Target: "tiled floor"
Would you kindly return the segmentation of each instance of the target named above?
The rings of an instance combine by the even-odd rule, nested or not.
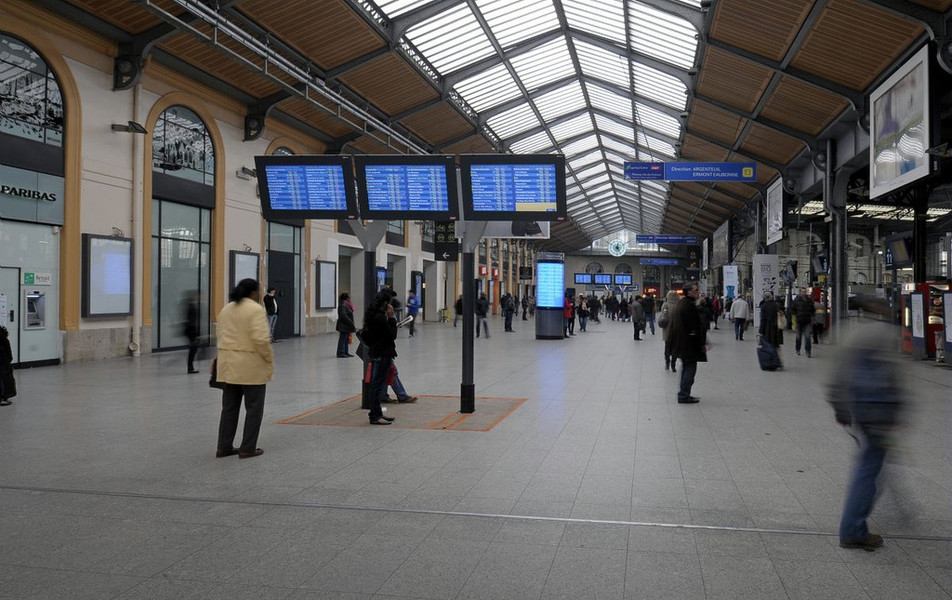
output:
[[[753,341],[736,342],[728,330],[712,331],[712,361],[699,367],[696,406],[674,403],[677,375],[662,371],[661,335],[634,343],[630,324],[590,324],[590,331],[565,341],[535,341],[530,323],[516,321],[516,334],[504,334],[497,320],[492,338],[476,340],[476,395],[525,397],[529,400],[489,432],[277,425],[279,421],[359,392],[360,365],[353,359],[334,359],[336,335],[278,343],[276,379],[269,385],[260,459],[214,459],[219,399],[204,375],[186,375],[182,352],[18,372],[21,396],[0,412],[0,598],[136,599],[522,598],[950,598],[952,587],[952,371],[926,362],[906,362],[914,412],[894,451],[871,527],[887,535],[886,547],[874,553],[841,550],[834,535],[855,443],[834,422],[823,392],[832,347],[820,344],[810,360],[783,349],[788,369],[772,374],[757,370]],[[460,329],[427,322],[414,340],[398,340],[400,374],[412,394],[447,395],[459,393]]]

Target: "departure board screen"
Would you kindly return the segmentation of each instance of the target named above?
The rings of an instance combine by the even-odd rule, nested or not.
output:
[[[364,170],[367,188],[367,201],[370,211],[447,211],[449,207],[448,186],[444,165],[384,165],[367,165]]]
[[[348,207],[342,165],[267,165],[264,170],[270,197],[270,207],[272,211],[307,210],[325,211],[330,210],[344,210]]]
[[[516,155],[494,154],[490,155],[460,155],[460,168],[464,215],[467,219],[489,221],[560,221],[566,219],[565,160],[563,155]]]
[[[564,308],[564,264],[560,262],[539,262],[536,266],[537,281],[536,304],[538,308]]]
[[[554,164],[488,164],[471,166],[471,173],[473,208],[474,212],[553,212],[557,211],[556,194],[556,169]]]
[[[353,174],[353,164],[349,156],[331,155],[270,155],[254,157],[262,211],[267,219],[356,219],[358,214],[356,190]]]
[[[459,217],[459,207],[455,157],[446,155],[358,155],[354,157],[356,169],[356,179],[361,217],[368,219],[421,219],[447,221],[456,221]]]
[[[632,274],[614,274],[614,284],[617,285],[630,286],[632,283]]]
[[[610,274],[598,273],[594,275],[594,281],[595,285],[612,285],[612,275]]]
[[[593,285],[593,275],[586,273],[574,273],[574,283],[577,285]]]

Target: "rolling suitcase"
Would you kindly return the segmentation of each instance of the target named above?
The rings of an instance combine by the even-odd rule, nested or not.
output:
[[[778,354],[776,348],[766,341],[762,336],[758,336],[757,354],[761,369],[765,371],[774,371],[783,367]]]

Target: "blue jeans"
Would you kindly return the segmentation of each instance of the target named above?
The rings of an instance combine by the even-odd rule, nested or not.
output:
[[[808,322],[805,326],[801,326],[798,322],[796,335],[797,335],[795,347],[797,354],[799,354],[801,349],[801,340],[805,340],[805,353],[810,357],[812,348],[811,344],[812,330],[813,324]]]
[[[734,318],[734,325],[735,339],[739,340],[743,340],[743,335],[745,330],[746,324],[747,319],[741,318]]]
[[[410,397],[403,386],[398,374],[397,372],[394,376],[393,382],[390,387],[392,388],[399,402],[400,401],[405,400]],[[383,392],[386,393],[386,389],[384,388]],[[384,396],[382,394],[381,398]]]
[[[580,331],[586,331],[587,319],[589,318],[585,317],[579,317],[580,329]]]
[[[844,506],[839,532],[840,541],[855,542],[865,539],[869,534],[866,521],[872,510],[876,492],[876,481],[883,464],[885,453],[884,439],[878,435],[872,435],[864,429],[864,445],[858,458],[852,480],[849,486]]]
[[[272,315],[267,315],[268,319],[270,335],[272,342],[275,339],[274,334],[274,330],[276,323],[278,317],[277,314],[270,314]]]
[[[678,400],[681,401],[687,400],[690,396],[692,387],[694,383],[697,370],[697,361],[689,361],[682,358],[682,368],[680,376],[680,387],[678,395]]]
[[[646,312],[645,315],[645,320],[650,328],[652,335],[656,334],[655,333],[655,324],[654,313],[650,313]]]

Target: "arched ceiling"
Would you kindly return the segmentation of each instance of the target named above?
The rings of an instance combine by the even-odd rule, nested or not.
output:
[[[148,55],[244,102],[250,117],[281,120],[324,140],[331,152],[561,152],[567,157],[569,222],[554,226],[549,246],[572,251],[620,230],[708,235],[735,212],[744,208],[780,173],[804,162],[837,127],[854,126],[865,111],[865,96],[889,68],[947,23],[952,0],[714,0],[237,0],[157,0],[150,4],[123,0],[35,0],[37,4],[67,16],[117,41],[120,55],[138,60]],[[634,182],[623,179],[624,161],[757,161],[759,178],[755,184]]]

